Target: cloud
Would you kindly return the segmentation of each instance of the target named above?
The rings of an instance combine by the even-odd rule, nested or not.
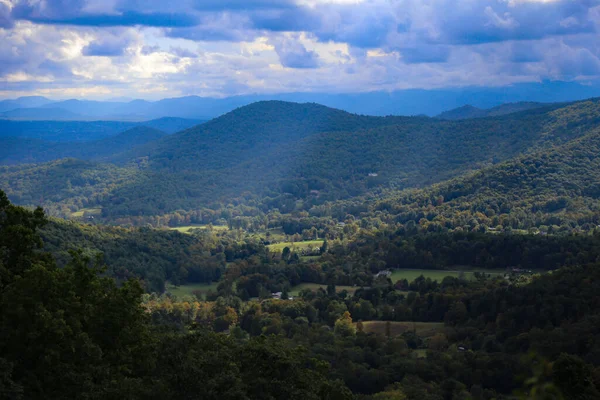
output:
[[[359,91],[492,85],[496,86],[546,80],[599,79],[600,35],[600,0],[594,0],[359,0],[181,0],[174,2],[159,0],[0,0],[0,79],[7,84],[3,88],[76,91],[78,87],[90,89],[84,93],[112,92],[116,95],[177,95],[182,94],[227,95],[257,92],[322,91]]]
[[[0,28],[10,29],[14,26],[14,22],[11,15],[12,10],[11,5],[10,3],[4,1],[0,1]]]
[[[426,47],[422,47],[406,48],[401,50],[402,60],[406,63],[412,64],[425,63],[442,63],[447,61],[450,55],[450,49],[446,46],[428,46]]]
[[[132,38],[124,35],[112,36],[114,35],[101,35],[99,38],[91,42],[81,50],[84,56],[106,56],[110,57],[117,56],[122,56],[127,48],[132,44]]]
[[[205,11],[209,11],[238,10],[242,11],[272,9],[279,9],[292,8],[296,7],[296,2],[291,0],[194,0],[194,8]]]
[[[276,52],[278,55],[281,63],[284,67],[291,68],[303,69],[318,68],[320,64],[318,54],[314,51],[309,51],[299,40],[299,36],[295,35],[294,36],[277,38],[272,41]]]

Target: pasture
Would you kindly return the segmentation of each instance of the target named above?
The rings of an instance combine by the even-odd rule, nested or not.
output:
[[[274,244],[268,245],[267,248],[272,252],[276,252],[281,253],[285,247],[289,247],[292,252],[310,248],[311,249],[316,247],[320,248],[323,244],[323,240],[311,240],[313,241],[290,242],[285,242]]]
[[[166,287],[166,291],[177,297],[179,300],[186,296],[194,296],[194,292],[197,291],[203,295],[211,290],[216,292],[217,290],[218,282],[210,284],[202,283],[188,284],[184,285],[176,286],[172,284],[168,283]]]
[[[85,216],[97,216],[101,215],[102,211],[102,208],[83,208],[75,212],[71,213],[71,217],[76,218],[81,218]]]
[[[175,230],[179,232],[187,234],[191,234],[192,229],[200,229],[204,230],[209,229],[210,225],[193,224],[193,225],[182,226],[178,227],[172,227],[168,229],[173,230]],[[224,231],[228,230],[228,227],[223,225],[212,225],[212,229],[215,231]]]
[[[309,289],[315,291],[321,288],[325,290],[327,289],[327,285],[318,284],[314,283],[303,283],[298,285],[291,288],[289,292],[290,296],[298,296],[300,292],[305,289]],[[360,287],[357,286],[336,286],[336,292],[340,292],[345,290],[352,294]]]
[[[493,270],[463,271],[431,270],[417,269],[399,269],[397,270],[393,270],[390,278],[394,283],[402,279],[406,279],[410,282],[414,281],[417,278],[422,275],[427,278],[441,282],[445,277],[450,276],[458,278],[462,273],[466,279],[474,279],[474,272],[480,272],[495,276],[502,276],[505,271]]]

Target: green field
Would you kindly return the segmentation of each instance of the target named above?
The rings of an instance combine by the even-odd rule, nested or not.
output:
[[[408,331],[413,331],[418,335],[424,338],[427,338],[432,336],[444,329],[444,323],[430,322],[402,322],[390,321],[390,330],[391,336],[397,336]],[[375,333],[385,335],[385,332],[387,321],[362,321],[364,333]]]
[[[325,290],[327,289],[327,285],[318,284],[314,283],[303,283],[298,285],[291,288],[289,294],[292,296],[298,296],[300,291],[305,289],[309,289],[315,291],[321,288]],[[345,290],[352,294],[360,287],[357,286],[336,286],[336,291],[339,292]]]
[[[189,234],[192,229],[208,229],[209,225],[194,224],[192,225],[177,227],[168,228],[171,230],[175,230],[179,232]],[[228,230],[228,226],[218,225],[213,225],[212,228],[215,231],[224,231]]]
[[[71,213],[71,217],[76,218],[80,218],[84,217],[84,214],[96,216],[101,215],[102,211],[102,208],[83,208],[75,212]]]
[[[309,248],[320,247],[324,244],[322,240],[313,240],[311,241],[306,241],[291,243],[293,242],[285,242],[269,245],[267,247],[270,251],[275,252],[282,252],[285,247],[289,247],[291,251]]]
[[[414,281],[417,278],[422,275],[426,278],[430,278],[433,280],[442,281],[446,276],[459,277],[461,271],[432,270],[410,269],[400,269],[392,271],[392,274],[390,278],[392,282],[396,282],[402,279],[406,279],[410,282]],[[466,279],[474,279],[474,272],[481,272],[495,276],[502,276],[505,272],[497,270],[492,271],[486,270],[480,270],[476,271],[462,271],[464,274]]]
[[[210,290],[215,291],[217,290],[218,282],[210,284],[203,283],[191,284],[176,286],[171,284],[167,284],[166,291],[177,297],[179,300],[186,296],[194,296],[193,292],[198,291],[204,294]]]

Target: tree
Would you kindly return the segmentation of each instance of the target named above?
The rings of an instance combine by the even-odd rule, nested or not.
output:
[[[344,336],[352,336],[356,334],[356,328],[353,323],[350,313],[347,311],[335,322],[334,329],[335,333]]]
[[[282,259],[286,261],[288,261],[289,260],[291,256],[291,252],[290,248],[286,246],[286,247],[283,248],[282,253]]]
[[[576,356],[562,353],[554,363],[552,369],[552,373],[553,381],[563,394],[566,400],[590,400],[600,398],[600,393],[594,385],[592,377],[592,369],[582,360]]]

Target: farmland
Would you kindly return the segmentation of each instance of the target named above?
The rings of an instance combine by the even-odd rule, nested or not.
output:
[[[301,291],[305,289],[309,289],[315,291],[321,288],[326,291],[327,285],[318,284],[314,283],[303,283],[298,285],[291,288],[290,292],[289,292],[291,296],[297,296]],[[360,287],[357,286],[336,286],[336,291],[339,292],[345,290],[352,294]]]
[[[223,225],[205,225],[195,224],[191,225],[168,228],[171,230],[175,230],[182,233],[190,234],[192,230],[197,229],[201,229],[205,230],[207,229],[211,229],[215,231],[224,231],[228,230],[228,227]]]
[[[217,291],[218,282],[210,284],[202,283],[193,284],[189,284],[177,286],[171,284],[167,284],[166,291],[177,297],[179,300],[186,296],[194,296],[194,292],[198,292],[204,295],[209,291]]]
[[[446,276],[458,277],[464,274],[465,279],[474,279],[474,272],[480,272],[494,276],[503,276],[503,271],[494,270],[494,271],[483,270],[475,271],[459,271],[437,270],[411,269],[402,269],[398,270],[394,270],[390,278],[393,283],[406,278],[410,283],[423,274],[424,278],[429,278],[433,280],[442,281]]]
[[[316,247],[320,248],[323,244],[323,240],[311,240],[313,241],[291,242],[285,242],[274,244],[268,245],[267,247],[270,251],[275,252],[282,252],[285,247],[289,247],[291,251],[297,251],[305,249],[312,249]]]
[[[83,208],[75,212],[71,213],[71,217],[76,218],[81,218],[85,216],[98,216],[102,214],[102,208]]]

